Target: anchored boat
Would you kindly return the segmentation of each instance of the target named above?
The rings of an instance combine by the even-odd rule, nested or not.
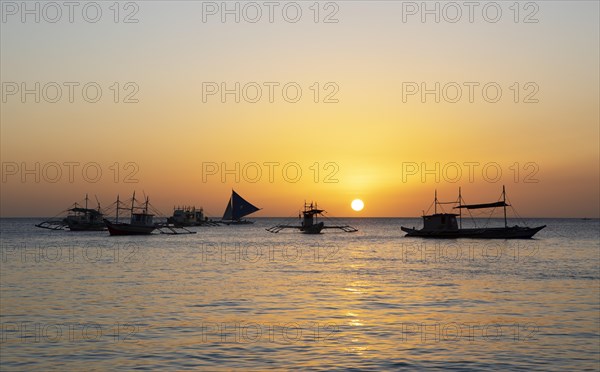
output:
[[[244,217],[259,210],[260,209],[244,199],[232,189],[232,194],[228,203],[225,211],[221,221],[220,222],[227,225],[236,225],[253,224],[253,221],[243,220],[241,219]]]
[[[415,228],[401,227],[401,230],[407,233],[407,237],[441,238],[445,239],[450,238],[468,238],[491,239],[527,239],[531,238],[539,231],[543,229],[546,225],[531,228],[523,226],[508,226],[507,221],[506,207],[511,206],[506,200],[506,193],[503,185],[501,201],[481,204],[462,204],[463,200],[461,194],[460,187],[458,201],[454,202],[442,203],[437,200],[437,191],[434,198],[434,214],[430,215],[423,215],[423,228],[419,230]],[[490,208],[496,208],[502,206],[504,213],[504,227],[462,228],[462,209],[470,210]],[[458,209],[459,214],[453,213],[437,213],[437,206],[440,204],[459,204],[452,209]],[[459,219],[457,223],[457,216]]]
[[[88,195],[86,194],[84,209],[75,204],[73,208],[69,209],[69,213],[64,220],[70,231],[103,231],[107,229],[103,221],[103,214],[100,208],[100,204],[98,203],[97,209],[92,209],[88,208]]]
[[[301,223],[300,225],[277,225],[267,229],[266,230],[273,233],[277,233],[284,229],[297,229],[306,234],[320,234],[323,229],[339,229],[346,232],[355,232],[359,230],[349,225],[335,226],[326,226],[323,221],[318,221],[318,216],[324,216],[325,211],[318,208],[316,202],[313,207],[313,203],[307,204],[305,201],[304,209],[299,216]]]
[[[119,210],[122,209],[121,204],[118,196],[116,203],[116,218],[114,223],[106,219],[103,220],[109,231],[110,235],[147,235],[152,233],[157,227],[153,222],[153,214],[148,213],[149,199],[147,196],[145,202],[142,206],[136,205],[135,192],[134,193],[131,201],[130,214],[130,223],[119,222]]]
[[[179,206],[174,208],[173,215],[167,219],[167,223],[171,224],[175,227],[207,226],[218,226],[218,223],[211,220],[207,217],[205,217],[204,212],[202,207],[198,209],[193,206]]]
[[[86,193],[85,200],[85,204],[81,205],[77,202],[73,204],[73,206],[65,211],[61,212],[61,214],[67,212],[67,216],[62,219],[52,220],[47,220],[35,225],[37,227],[55,230],[63,230],[68,229],[71,231],[103,231],[107,229],[103,221],[103,213],[98,202],[97,209],[88,208],[88,203],[89,199]]]

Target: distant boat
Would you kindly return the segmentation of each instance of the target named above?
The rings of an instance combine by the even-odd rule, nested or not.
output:
[[[192,226],[197,226],[201,224],[204,219],[203,208],[197,209],[195,207],[185,206],[181,206],[179,207],[174,207],[173,215],[167,219],[167,222],[176,226],[183,226],[187,227]]]
[[[116,208],[116,219],[114,223],[106,219],[103,220],[109,231],[110,235],[147,235],[152,233],[158,227],[153,222],[153,214],[148,213],[149,199],[147,196],[143,206],[136,206],[135,191],[133,194],[130,210],[130,222],[128,223],[119,222],[119,209],[125,209],[120,207],[119,197],[117,197]],[[135,210],[141,210],[138,212]]]
[[[68,215],[61,220],[47,220],[35,225],[37,227],[55,230],[61,230],[68,229],[71,231],[103,231],[107,229],[103,220],[103,214],[99,202],[97,209],[88,208],[88,196],[86,193],[85,204],[82,206],[77,203],[74,203],[72,208],[67,209]]]
[[[323,221],[318,221],[318,215],[322,216],[325,211],[318,208],[316,202],[313,206],[313,203],[307,204],[305,201],[304,209],[299,216],[301,223],[300,225],[277,225],[267,229],[266,230],[273,233],[277,233],[284,229],[299,229],[302,233],[309,234],[320,234],[323,229],[340,229],[346,232],[355,232],[359,230],[349,225],[335,226],[326,226]]]
[[[103,221],[103,215],[101,211],[99,203],[97,209],[92,209],[88,208],[88,195],[86,194],[84,209],[76,205],[72,208],[68,210],[70,212],[64,220],[70,231],[103,231],[107,229]]]
[[[253,221],[243,220],[241,219],[244,217],[259,210],[260,209],[244,199],[232,189],[232,194],[228,203],[225,211],[221,221],[219,222],[229,225],[237,225],[250,224],[254,223]]]
[[[443,203],[438,202],[437,195],[437,191],[434,200],[434,215],[422,215],[424,226],[420,231],[414,228],[401,227],[401,230],[407,233],[406,237],[443,238],[441,239],[456,238],[500,239],[527,239],[531,238],[539,231],[543,229],[546,225],[531,228],[516,225],[509,227],[507,223],[506,207],[511,205],[506,203],[506,194],[504,186],[503,188],[501,201],[491,203],[463,205],[459,188],[459,197],[457,202]],[[504,211],[504,227],[482,228],[462,228],[462,209],[469,210],[502,207]],[[437,213],[437,204],[459,204],[453,209],[459,209],[460,214],[448,213]],[[460,216],[460,226],[457,222],[457,216]]]
[[[174,208],[172,216],[167,218],[167,223],[172,225],[175,227],[206,226],[218,226],[218,223],[210,219],[204,215],[203,207],[199,208],[199,209],[193,206],[178,206]]]

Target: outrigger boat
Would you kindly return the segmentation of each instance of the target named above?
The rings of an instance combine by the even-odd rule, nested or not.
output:
[[[110,235],[151,235],[155,230],[162,234],[195,234],[196,232],[189,230],[182,226],[178,226],[168,223],[155,223],[153,220],[156,214],[148,213],[151,207],[158,213],[151,205],[147,196],[143,205],[136,205],[135,193],[134,191],[130,208],[123,207],[121,202],[118,197],[115,203],[116,209],[116,217],[114,223],[104,218],[104,222],[109,230]],[[119,222],[119,210],[130,210],[130,223]]]
[[[60,220],[47,220],[35,225],[36,227],[54,230],[63,230],[68,229],[71,231],[103,231],[107,229],[103,221],[103,215],[99,202],[97,209],[88,208],[88,195],[86,194],[84,207],[75,202],[72,207],[65,211],[68,212],[67,216]]]
[[[511,205],[507,203],[505,189],[503,185],[501,201],[481,204],[462,204],[463,200],[461,194],[460,187],[458,201],[443,203],[438,201],[436,191],[434,199],[434,215],[422,215],[424,227],[419,230],[415,228],[401,227],[401,230],[407,233],[406,237],[443,238],[441,239],[456,238],[500,239],[527,239],[531,238],[539,231],[543,229],[546,225],[539,226],[534,228],[519,226],[508,226],[507,220],[506,207]],[[480,228],[462,228],[462,209],[471,210],[489,208],[496,208],[503,207],[504,215],[504,227]],[[440,204],[459,204],[452,209],[458,209],[459,214],[451,213],[437,213],[437,206]],[[460,221],[457,223],[457,215]]]
[[[154,214],[148,213],[149,199],[147,196],[143,207],[136,206],[135,191],[131,201],[130,213],[131,215],[129,223],[119,222],[119,209],[125,209],[121,207],[121,203],[118,196],[116,203],[116,218],[114,223],[106,219],[103,220],[109,231],[110,235],[147,235],[152,233],[157,228],[153,221]],[[136,210],[141,210],[140,212],[136,212]]]
[[[167,219],[168,223],[176,227],[206,226],[218,226],[218,223],[215,222],[204,216],[204,212],[202,207],[198,209],[193,206],[178,206],[173,209],[173,215]]]
[[[320,234],[323,229],[339,229],[345,232],[355,232],[359,230],[349,225],[335,226],[326,226],[323,221],[318,221],[318,216],[324,216],[325,210],[319,209],[316,203],[313,206],[313,203],[307,204],[305,201],[304,209],[299,216],[301,223],[300,225],[277,225],[267,229],[266,230],[272,233],[277,233],[284,229],[297,229],[306,234]]]
[[[253,221],[245,220],[241,219],[246,216],[259,210],[260,209],[244,199],[232,189],[232,194],[228,203],[225,211],[221,221],[218,222],[228,225],[236,225],[253,224]]]

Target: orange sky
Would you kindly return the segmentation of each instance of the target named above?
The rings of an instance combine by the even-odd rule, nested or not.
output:
[[[305,200],[315,200],[333,216],[416,216],[430,204],[435,188],[443,199],[455,199],[459,185],[467,202],[495,201],[504,183],[521,216],[599,217],[599,103],[598,2],[539,2],[538,23],[515,22],[508,4],[496,24],[476,16],[473,24],[466,19],[453,23],[409,18],[402,23],[402,4],[391,2],[340,2],[334,23],[322,23],[326,9],[322,9],[317,24],[307,4],[298,23],[281,20],[237,23],[210,16],[204,23],[201,2],[183,2],[171,7],[166,1],[140,4],[136,23],[114,22],[108,7],[99,22],[24,22],[11,16],[1,23],[1,145],[2,172],[0,216],[51,216],[89,193],[108,206],[118,194],[128,197],[134,190],[148,194],[155,206],[168,214],[176,203],[202,205],[210,216],[221,216],[232,188],[263,209],[256,216],[293,216]],[[406,95],[407,84],[432,90],[440,83],[439,104],[433,95]],[[486,84],[500,87],[502,94],[495,103],[481,90]],[[363,198],[366,208],[358,214],[349,208],[353,198]],[[233,89],[240,82],[239,103],[231,93],[221,98],[221,88]],[[238,182],[231,173],[222,182],[222,168],[233,169],[239,163]],[[40,103],[33,94],[21,95],[23,88],[33,89],[40,82]],[[103,91],[97,103],[87,103],[96,85]],[[203,84],[220,89],[215,95],[203,94]],[[73,102],[69,101],[68,83],[73,81]],[[460,86],[462,95],[454,104],[455,87]],[[63,96],[52,104],[58,84]],[[253,103],[257,85],[263,94]],[[294,104],[295,87],[303,91]],[[82,86],[93,85],[84,98]],[[269,83],[273,88],[273,102],[269,102]],[[274,167],[273,180],[269,180],[269,165]],[[74,171],[71,183],[67,162]],[[283,85],[293,86],[284,96]],[[475,89],[470,103],[469,84]],[[295,180],[296,168],[303,174]]]

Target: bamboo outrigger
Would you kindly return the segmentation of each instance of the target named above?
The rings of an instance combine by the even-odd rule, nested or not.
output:
[[[97,209],[88,208],[88,203],[89,199],[87,193],[84,200],[86,204],[82,205],[76,202],[73,206],[65,211],[61,212],[61,214],[66,212],[68,213],[63,219],[53,219],[47,220],[35,225],[36,227],[54,230],[86,231],[103,231],[107,229],[103,221],[103,213],[98,202]]]
[[[508,226],[507,219],[506,207],[511,205],[507,203],[505,189],[503,185],[501,201],[479,204],[463,204],[460,187],[458,201],[454,202],[439,202],[437,198],[437,190],[434,197],[434,215],[422,215],[424,226],[421,230],[415,228],[401,227],[401,230],[407,233],[407,237],[439,238],[443,239],[454,238],[504,239],[530,239],[547,225],[544,225],[532,228],[523,226]],[[478,228],[462,228],[462,210],[465,209],[469,210],[491,208],[496,208],[503,207],[504,217],[504,227]],[[451,213],[437,213],[437,206],[441,204],[459,204],[452,209],[458,209],[459,214]],[[457,216],[460,218],[457,224]]]
[[[324,216],[325,211],[318,208],[316,202],[313,207],[313,203],[307,204],[305,201],[304,209],[299,216],[301,223],[300,225],[277,225],[267,229],[266,230],[272,233],[277,233],[284,229],[297,229],[306,234],[320,234],[323,229],[339,229],[345,232],[355,232],[359,230],[349,225],[331,226],[325,225],[323,221],[318,221],[318,216]]]
[[[154,214],[149,213],[150,204],[147,196],[142,206],[136,205],[135,191],[131,200],[130,215],[130,219],[129,223],[119,222],[119,210],[127,208],[121,207],[121,203],[118,196],[116,203],[116,215],[114,223],[104,218],[104,222],[108,228],[110,235],[150,235],[156,230],[162,234],[195,234],[195,231],[191,231],[186,228],[167,223],[157,223],[153,222]]]

